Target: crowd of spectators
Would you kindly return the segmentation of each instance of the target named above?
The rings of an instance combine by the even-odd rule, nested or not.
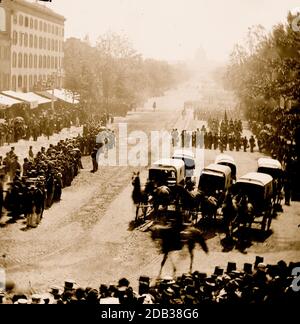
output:
[[[76,137],[59,141],[56,145],[50,144],[48,148],[42,147],[38,152],[34,153],[32,145],[29,147],[28,154],[21,163],[13,146],[4,158],[0,157],[0,218],[3,211],[7,211],[7,215],[14,221],[21,217],[27,218],[27,227],[36,227],[42,218],[44,208],[50,208],[52,204],[61,200],[62,190],[66,187],[70,186],[75,178],[83,167],[81,160],[82,155],[90,155],[96,144],[96,135],[104,128],[102,118],[102,116],[84,124],[83,134]],[[107,141],[107,146],[111,145],[111,141]],[[110,130],[108,134],[114,134]]]
[[[2,146],[6,143],[9,144],[17,142],[21,139],[27,140],[32,139],[35,141],[42,135],[49,137],[55,133],[59,133],[64,128],[69,128],[72,126],[80,126],[85,122],[86,118],[84,111],[79,107],[67,106],[65,107],[55,108],[54,112],[51,108],[38,110],[34,112],[23,112],[14,117],[2,119],[0,121],[0,146]]]
[[[242,270],[237,270],[235,262],[228,262],[226,270],[216,265],[214,273],[210,275],[198,271],[183,274],[177,277],[167,277],[153,281],[147,276],[140,276],[137,291],[133,289],[128,279],[124,278],[120,279],[117,284],[106,285],[102,284],[97,288],[79,286],[72,280],[66,280],[63,288],[55,286],[50,288],[47,294],[34,294],[14,293],[13,284],[10,291],[0,293],[0,303],[30,304],[120,304],[133,306],[140,304],[161,304],[165,305],[180,304],[190,305],[197,304],[212,304],[223,303],[232,304],[293,303],[299,301],[300,293],[296,286],[297,276],[292,270],[300,263],[287,263],[281,260],[276,265],[265,264],[262,257],[257,256],[254,264],[245,263]]]

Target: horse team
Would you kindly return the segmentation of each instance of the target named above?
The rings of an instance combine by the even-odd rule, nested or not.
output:
[[[226,229],[226,233],[231,234],[234,228],[249,227],[254,223],[259,223],[262,231],[270,231],[270,226],[275,212],[280,210],[282,195],[282,169],[280,164],[277,160],[269,159],[259,159],[257,172],[251,172],[236,180],[236,165],[232,157],[220,153],[215,162],[207,166],[201,171],[198,186],[193,179],[192,172],[196,165],[192,163],[192,153],[183,152],[181,155],[176,151],[171,159],[164,159],[156,162],[148,170],[149,174],[145,186],[141,186],[140,173],[134,173],[132,180],[133,190],[132,196],[136,209],[135,221],[139,222],[148,219],[156,220],[173,218],[172,213],[176,210],[176,218],[180,217],[182,222],[191,222],[196,225],[201,220],[213,221],[221,216]]]

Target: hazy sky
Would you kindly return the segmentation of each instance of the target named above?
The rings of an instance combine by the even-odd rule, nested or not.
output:
[[[299,6],[299,0],[157,0],[52,0],[52,4],[46,4],[66,17],[66,37],[74,36],[82,38],[88,33],[91,40],[95,40],[98,35],[110,31],[126,34],[132,43],[135,49],[142,53],[145,57],[161,58],[169,60],[184,60],[194,57],[196,49],[202,46],[211,60],[222,61],[226,59],[234,44],[245,37],[248,27],[257,24],[261,24],[268,29],[277,22],[284,21],[288,11]]]

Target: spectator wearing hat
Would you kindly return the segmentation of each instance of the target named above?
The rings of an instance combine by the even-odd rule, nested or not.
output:
[[[97,290],[95,289],[91,289],[87,294],[86,299],[86,303],[92,305],[100,304],[99,303],[99,295]]]
[[[35,294],[31,296],[31,304],[45,304],[44,300],[43,300],[41,295],[37,294]]]
[[[75,300],[72,302],[76,304],[81,304],[83,305],[87,303],[86,299],[85,290],[82,288],[80,287],[75,290]]]

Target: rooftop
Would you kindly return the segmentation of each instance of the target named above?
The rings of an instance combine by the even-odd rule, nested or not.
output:
[[[61,20],[65,20],[65,17],[57,13],[44,5],[38,3],[25,1],[26,0],[14,0],[14,4],[23,6],[27,8],[32,9],[41,13],[45,14],[50,15]]]

